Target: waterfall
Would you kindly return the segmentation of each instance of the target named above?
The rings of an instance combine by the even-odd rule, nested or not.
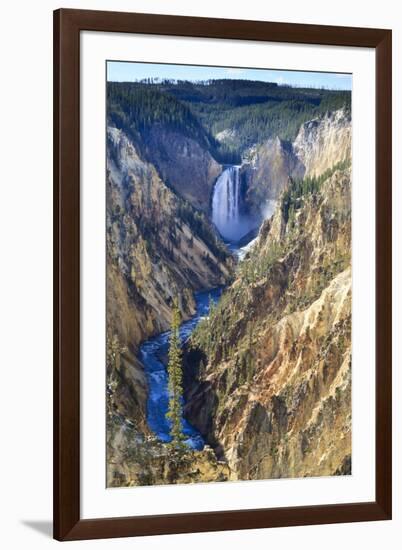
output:
[[[212,202],[212,218],[213,222],[224,239],[228,241],[238,241],[249,229],[249,223],[240,213],[240,181],[239,166],[231,166],[226,168],[219,177],[215,185]]]

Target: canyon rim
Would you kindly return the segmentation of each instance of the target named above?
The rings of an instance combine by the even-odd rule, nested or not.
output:
[[[166,65],[109,61],[107,65],[106,190],[106,458],[107,487],[350,475],[352,471],[351,334],[351,198],[352,148],[351,76],[323,73]]]

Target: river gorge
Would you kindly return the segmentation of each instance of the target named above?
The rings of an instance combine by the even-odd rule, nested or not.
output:
[[[107,228],[107,466],[109,487],[344,474],[351,473],[351,384],[350,169],[350,112],[347,106],[322,112],[303,119],[287,118],[285,128],[300,124],[284,138],[263,128],[250,145],[241,129],[214,134],[242,155],[224,153],[193,117],[200,105],[200,100],[182,107],[181,100],[172,100],[176,91],[183,97],[188,93],[188,84],[154,86],[149,102],[168,100],[171,117],[164,119],[164,106],[158,103],[159,121],[152,123],[153,111],[134,133],[131,116],[138,89],[125,84],[114,88],[108,121]],[[177,298],[181,317],[180,338],[183,348],[184,397],[182,426],[187,450],[177,463],[169,453],[170,427],[166,417],[169,405],[167,364],[173,299]],[[204,84],[196,92],[210,94],[214,84]],[[214,108],[211,103],[200,119],[205,123]],[[288,93],[268,87],[269,97]],[[304,117],[316,100],[305,104]],[[304,90],[300,102],[310,93]]]
[[[255,228],[256,222],[241,214],[240,165],[225,166],[214,187],[212,201],[212,220],[237,262],[241,259],[250,248],[247,242],[239,246],[239,240],[247,234],[251,228]],[[147,405],[147,423],[152,432],[163,442],[168,442],[172,439],[169,434],[170,426],[166,416],[168,409],[169,396],[168,389],[168,376],[166,368],[166,361],[169,345],[170,331],[166,331],[153,337],[141,344],[138,357],[144,367],[149,387]],[[208,316],[211,304],[217,305],[224,288],[220,287],[201,292],[194,293],[196,313],[188,320],[183,322],[180,327],[180,338],[184,345],[200,321]],[[200,433],[183,417],[182,427],[186,445],[191,449],[200,450],[204,449],[204,441]]]
[[[168,411],[168,377],[164,360],[166,360],[169,345],[170,331],[166,331],[144,342],[140,348],[139,358],[144,367],[148,384],[147,418],[148,426],[161,442],[169,442],[171,438],[169,433],[170,427],[166,415]],[[222,292],[222,288],[217,288],[195,294],[196,312],[192,318],[182,323],[180,329],[180,337],[183,344],[188,339],[200,320],[208,315],[211,299],[216,305]],[[185,437],[185,444],[190,448],[201,451],[204,447],[204,441],[201,435],[187,420],[183,418],[183,433]]]

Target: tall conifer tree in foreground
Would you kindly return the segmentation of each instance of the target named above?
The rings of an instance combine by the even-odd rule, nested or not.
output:
[[[183,394],[182,379],[182,359],[179,330],[180,326],[180,312],[176,298],[173,302],[171,332],[169,346],[168,377],[169,403],[169,409],[166,415],[171,424],[170,429],[170,434],[172,438],[170,445],[174,450],[184,450],[184,436],[182,430],[182,398]]]

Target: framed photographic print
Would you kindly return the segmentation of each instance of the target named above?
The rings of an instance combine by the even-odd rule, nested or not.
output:
[[[54,537],[66,540],[391,519],[391,31],[385,30],[62,9],[54,12]]]

